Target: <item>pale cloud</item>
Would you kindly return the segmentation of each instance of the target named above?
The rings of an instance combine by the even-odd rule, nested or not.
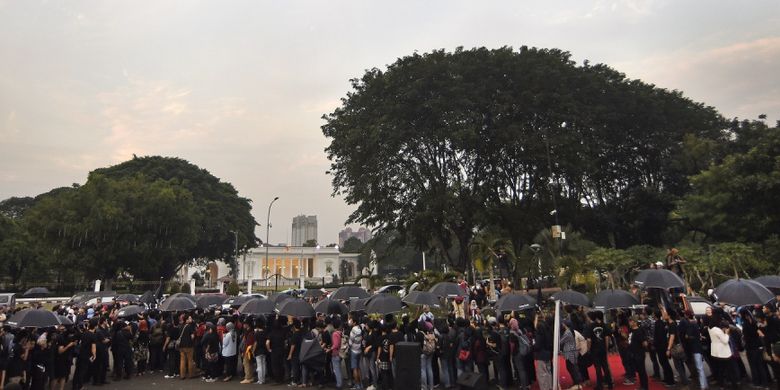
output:
[[[719,108],[726,117],[738,116],[742,118],[755,119],[758,114],[765,113],[775,118],[780,115],[780,80],[771,76],[780,66],[780,36],[771,36],[731,43],[706,49],[687,48],[656,56],[649,57],[638,61],[613,64],[618,69],[624,71],[632,78],[639,78],[666,88],[682,90],[688,96]]]

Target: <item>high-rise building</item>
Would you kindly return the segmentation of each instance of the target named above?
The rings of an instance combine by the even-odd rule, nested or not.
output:
[[[316,216],[310,216],[300,215],[293,218],[292,225],[292,240],[291,244],[294,246],[301,246],[309,240],[313,240],[317,241],[317,220]]]
[[[354,237],[364,243],[372,239],[372,234],[371,230],[364,227],[360,227],[357,231],[354,231],[349,227],[339,232],[339,246],[343,247],[345,242],[350,238]]]

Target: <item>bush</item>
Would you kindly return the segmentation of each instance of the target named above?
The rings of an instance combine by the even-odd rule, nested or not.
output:
[[[231,296],[236,296],[239,294],[240,290],[238,285],[237,282],[233,281],[228,285],[226,293]]]
[[[181,293],[185,293],[192,294],[192,293],[190,290],[190,285],[187,283],[183,283],[181,286],[180,291]]]

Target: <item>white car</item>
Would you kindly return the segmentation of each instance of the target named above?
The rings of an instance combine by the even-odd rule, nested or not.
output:
[[[376,293],[391,293],[398,294],[398,296],[402,298],[406,295],[406,291],[404,287],[400,285],[390,284],[392,285],[389,285],[383,286],[376,290]]]

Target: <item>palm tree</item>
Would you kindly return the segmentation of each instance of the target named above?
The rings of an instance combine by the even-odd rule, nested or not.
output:
[[[484,272],[486,268],[489,272],[490,280],[491,300],[496,300],[496,294],[493,269],[494,260],[498,260],[499,256],[506,256],[508,261],[514,262],[515,256],[514,247],[511,240],[499,235],[495,230],[487,229],[478,233],[472,241],[469,248],[470,257],[474,265],[480,272]]]

